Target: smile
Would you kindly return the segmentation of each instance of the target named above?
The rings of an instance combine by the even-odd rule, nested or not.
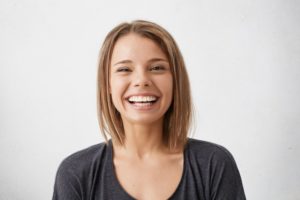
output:
[[[156,102],[157,102],[159,98],[155,96],[132,96],[128,98],[127,101],[136,108],[139,109],[151,109]]]
[[[127,100],[131,103],[155,103],[153,102],[157,101],[158,98],[154,96],[132,96]]]

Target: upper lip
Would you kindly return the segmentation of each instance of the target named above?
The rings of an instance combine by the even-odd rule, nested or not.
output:
[[[127,96],[126,99],[128,99],[133,96],[154,96],[158,98],[160,97],[156,94],[147,92],[145,93],[138,93],[132,94]]]

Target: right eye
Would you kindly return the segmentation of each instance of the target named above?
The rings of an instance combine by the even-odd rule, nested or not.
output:
[[[118,69],[117,68],[117,72],[129,72],[130,71],[128,67],[122,67]]]

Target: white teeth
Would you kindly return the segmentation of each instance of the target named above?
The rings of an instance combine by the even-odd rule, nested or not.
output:
[[[128,100],[132,102],[145,102],[154,101],[158,98],[157,97],[153,96],[131,96]]]

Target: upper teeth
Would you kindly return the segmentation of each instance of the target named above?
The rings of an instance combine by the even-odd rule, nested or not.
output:
[[[138,102],[144,102],[153,101],[157,99],[155,96],[131,96],[129,99],[129,101]]]

